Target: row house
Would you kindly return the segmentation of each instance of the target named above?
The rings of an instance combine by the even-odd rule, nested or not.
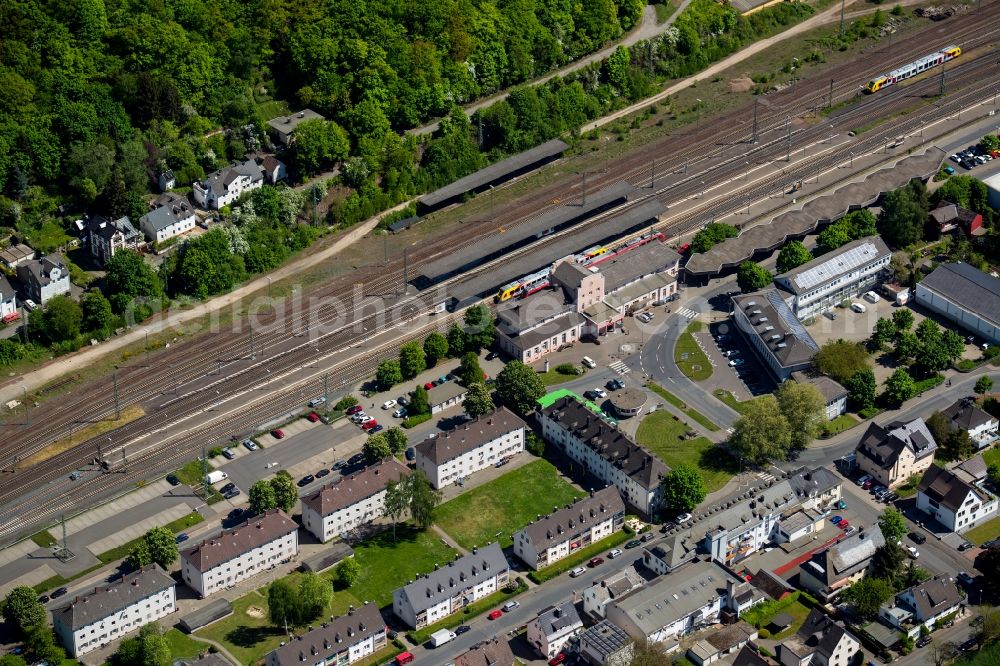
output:
[[[384,515],[385,492],[389,482],[397,482],[409,473],[408,469],[394,458],[389,458],[312,492],[301,498],[303,526],[321,542],[325,542],[375,520]]]
[[[368,602],[356,609],[352,606],[346,615],[334,617],[302,635],[295,636],[268,654],[265,661],[266,666],[347,666],[384,649],[387,645],[386,626],[376,604]]]
[[[96,587],[92,593],[77,596],[67,605],[52,611],[54,631],[71,657],[76,658],[103,647],[151,622],[159,620],[176,611],[175,581],[156,564],[152,564],[114,580],[102,587]]]
[[[415,447],[415,467],[424,472],[433,487],[439,489],[464,479],[474,473],[494,466],[498,462],[524,451],[526,426],[522,419],[505,407],[500,407],[491,414],[483,415],[440,434],[436,438],[424,440]]]
[[[538,408],[537,416],[542,428],[543,438],[605,484],[616,486],[626,502],[645,515],[650,516],[661,506],[661,480],[670,470],[661,461],[639,446],[618,428],[609,424],[572,396],[566,396],[558,399],[547,408]]]
[[[932,465],[925,473],[918,485],[916,507],[936,520],[952,532],[963,532],[993,517],[998,512],[998,498],[979,486],[970,483],[951,471]]]
[[[965,600],[958,587],[954,578],[949,574],[940,574],[896,594],[894,599],[880,608],[879,617],[883,621],[914,639],[919,638],[922,626],[931,632],[938,621],[958,611]]]
[[[26,298],[31,300],[39,305],[43,305],[56,296],[69,294],[71,290],[69,270],[63,257],[57,253],[53,253],[36,260],[32,260],[17,266],[17,275]]]
[[[257,162],[251,158],[241,162],[235,162],[230,166],[210,174],[205,179],[192,183],[192,190],[195,202],[203,208],[218,210],[234,202],[244,194],[264,186],[264,174]]]
[[[617,487],[609,486],[531,523],[513,536],[513,552],[530,567],[535,570],[540,570],[620,530],[624,526],[625,506]]]
[[[799,586],[821,599],[827,601],[837,596],[845,589],[863,577],[877,549],[886,544],[880,529],[866,529],[862,527],[857,532],[826,548],[812,554],[810,558],[801,564],[799,570]]]
[[[921,417],[908,422],[895,422],[882,426],[872,422],[863,435],[855,450],[857,466],[865,473],[871,476],[878,483],[889,488],[893,488],[903,483],[913,475],[922,474],[931,466],[938,446],[922,418]]]
[[[218,536],[209,539],[181,553],[181,567],[183,580],[203,598],[239,583],[296,556],[298,552],[297,530],[299,526],[279,510],[275,509],[249,519],[234,529],[224,531]]]
[[[164,193],[153,202],[151,210],[140,218],[140,228],[148,241],[155,242],[162,242],[193,229],[196,224],[196,217],[193,208],[186,198],[170,193]]]
[[[573,601],[567,601],[555,606],[551,606],[544,609],[533,619],[527,624],[526,640],[533,649],[545,659],[552,659],[568,644],[571,639],[583,632],[583,623]]]
[[[433,624],[463,609],[476,601],[502,589],[509,580],[509,565],[499,544],[492,543],[482,548],[474,547],[471,553],[456,559],[422,576],[393,592],[393,610],[396,616],[409,627],[417,629]]]

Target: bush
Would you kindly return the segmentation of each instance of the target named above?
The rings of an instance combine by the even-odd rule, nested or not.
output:
[[[858,412],[859,416],[863,419],[867,419],[872,418],[878,414],[882,411],[880,408],[872,406],[874,407],[868,407],[863,409]]]
[[[554,369],[557,373],[565,375],[577,375],[581,374],[581,370],[579,366],[571,363],[564,363],[557,365]]]
[[[357,398],[352,395],[348,394],[343,397],[335,404],[334,409],[340,411],[345,411],[350,408],[357,405],[359,402]]]
[[[403,428],[409,429],[421,424],[431,419],[432,415],[429,413],[424,413],[411,416],[405,419],[401,424]]]
[[[209,450],[208,454],[210,458],[221,456],[223,451],[223,447],[214,447]]]
[[[771,637],[771,633],[768,629],[764,628],[763,628],[758,631],[760,639],[767,639]]]

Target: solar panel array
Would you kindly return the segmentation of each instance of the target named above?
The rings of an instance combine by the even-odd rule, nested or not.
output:
[[[859,245],[847,251],[804,271],[800,274],[795,276],[793,280],[800,289],[809,289],[828,281],[839,275],[852,271],[875,259],[878,255],[878,250],[873,243],[868,242]]]

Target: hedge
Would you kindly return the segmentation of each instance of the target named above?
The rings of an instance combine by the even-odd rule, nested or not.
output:
[[[543,569],[529,573],[528,578],[536,584],[540,584],[576,567],[607,549],[612,548],[632,538],[633,534],[623,530],[609,536]]]
[[[449,629],[458,626],[496,606],[501,604],[529,589],[522,579],[518,577],[514,579],[518,586],[512,591],[507,591],[506,587],[465,607],[462,612],[453,614],[438,622],[420,629],[407,632],[406,636],[414,645],[420,645],[429,639],[432,634],[441,629]]]

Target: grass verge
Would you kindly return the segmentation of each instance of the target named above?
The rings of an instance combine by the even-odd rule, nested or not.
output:
[[[712,432],[718,431],[719,427],[703,415],[696,410],[690,408],[681,400],[665,389],[654,382],[649,382],[646,386],[653,391],[686,414],[690,418]]]
[[[636,441],[671,468],[684,465],[696,470],[701,474],[708,492],[713,492],[724,486],[738,471],[737,462],[721,449],[705,437],[691,437],[690,432],[684,423],[671,413],[664,411],[657,411],[645,417],[640,425],[636,435]]]
[[[136,544],[139,541],[143,538],[141,536],[136,538],[109,550],[98,554],[97,557],[103,564],[108,564],[125,558]],[[173,521],[163,526],[173,533],[178,533],[191,526],[204,521],[203,516],[197,512],[193,512]]]
[[[751,400],[745,401],[740,401],[729,391],[722,389],[717,389],[713,391],[714,398],[715,397],[738,413],[744,414]]]
[[[550,566],[538,571],[533,571],[528,574],[529,579],[537,584],[541,584],[564,573],[578,566],[605,551],[619,545],[635,536],[623,531],[619,531],[570,555]]]
[[[411,631],[406,634],[407,638],[417,646],[427,641],[434,632],[443,629],[450,629],[460,625],[473,618],[478,616],[492,608],[498,608],[512,598],[528,589],[526,584],[518,578],[516,586],[509,591],[505,588],[474,602],[465,607],[461,613],[454,614],[434,624],[417,630]]]
[[[539,515],[549,514],[554,508],[570,503],[585,494],[562,479],[553,465],[545,460],[536,460],[438,506],[435,515],[435,523],[465,549],[499,540],[503,548],[511,545],[511,535]]]
[[[171,651],[171,656],[173,660],[189,658],[194,657],[204,652],[208,652],[211,646],[207,643],[193,639],[188,635],[175,628],[170,628],[164,632],[164,636]]]
[[[409,429],[428,421],[432,418],[432,414],[428,413],[420,414],[407,417],[401,424],[402,428]]]
[[[55,537],[47,530],[43,530],[31,536],[30,539],[37,545],[41,547],[46,548],[56,545],[58,543]]]
[[[969,541],[977,545],[981,545],[986,542],[996,538],[1000,536],[1000,517],[996,517],[964,533],[964,537]]]
[[[853,414],[844,413],[821,425],[821,438],[828,438],[840,433],[853,427],[860,422]]]
[[[63,586],[70,582],[84,577],[106,565],[99,563],[73,575],[68,578],[58,574],[42,581],[32,587],[37,594],[42,594],[57,587]]]
[[[578,374],[568,374],[560,372],[554,369],[551,369],[546,372],[538,373],[538,377],[542,380],[543,385],[547,387],[567,382],[575,379],[582,375],[584,371],[581,370]]]
[[[703,350],[699,347],[692,334],[702,330],[703,324],[697,321],[692,321],[684,333],[679,337],[674,350],[674,359],[676,364],[687,377],[694,381],[702,381],[708,379],[713,374],[713,367]]]
[[[74,432],[68,437],[56,440],[36,453],[23,460],[21,464],[22,469],[27,469],[43,462],[88,440],[120,427],[145,415],[144,409],[138,405],[130,405],[121,410],[121,418],[104,420],[92,423]]]

